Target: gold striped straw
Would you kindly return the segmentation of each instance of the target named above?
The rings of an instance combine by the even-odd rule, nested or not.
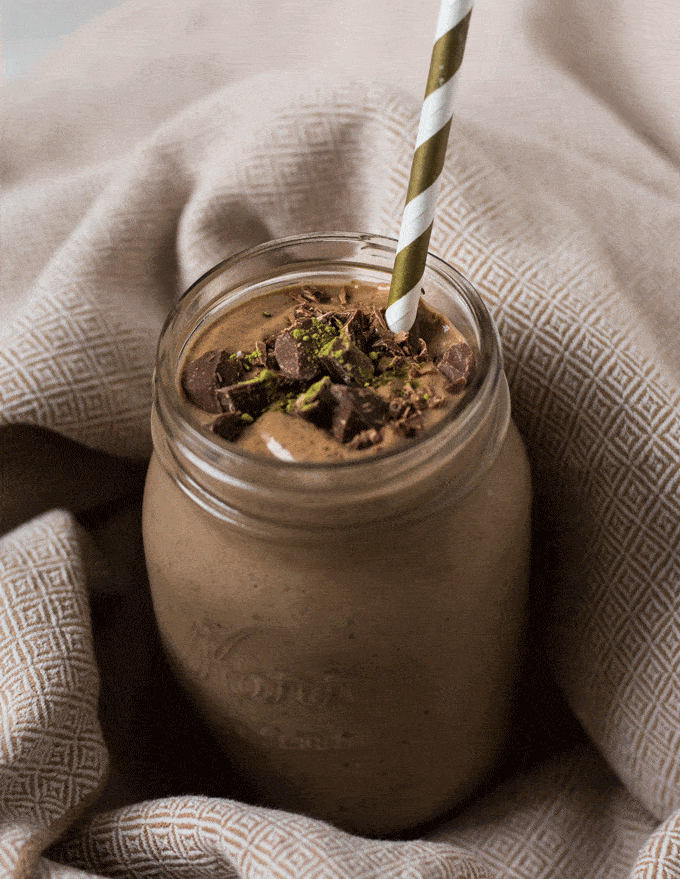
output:
[[[462,60],[474,0],[442,0],[416,143],[390,288],[386,318],[388,325],[393,332],[408,331],[414,323],[420,294],[420,286],[424,272],[451,123],[454,93]]]

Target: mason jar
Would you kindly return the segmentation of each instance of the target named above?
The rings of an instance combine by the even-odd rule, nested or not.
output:
[[[398,449],[341,462],[299,463],[250,454],[196,425],[180,385],[180,366],[196,336],[246,300],[293,284],[362,282],[389,286],[396,242],[370,234],[315,234],[270,242],[233,256],[209,271],[185,293],[166,321],[159,341],[152,413],[153,452],[146,484],[143,527],[147,566],[158,629],[172,668],[258,804],[305,813],[367,837],[399,835],[455,807],[469,796],[495,768],[506,741],[523,636],[530,534],[530,472],[523,444],[513,423],[497,330],[473,286],[447,263],[430,254],[422,284],[426,303],[450,318],[475,352],[477,371],[461,398],[433,430]]]

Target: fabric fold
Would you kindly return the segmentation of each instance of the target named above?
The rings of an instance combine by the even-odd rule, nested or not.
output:
[[[0,595],[0,667],[2,671],[2,746],[0,752],[0,866],[4,875],[29,879],[38,854],[65,829],[96,798],[106,779],[108,759],[97,718],[98,678],[90,629],[86,585],[87,539],[67,512],[55,509],[0,538],[0,572],[2,588]]]
[[[533,632],[538,647],[526,672],[529,688],[547,664],[585,734],[570,749],[532,740],[532,760],[514,767],[448,821],[416,840],[367,842],[310,819],[246,805],[216,774],[168,764],[190,760],[193,718],[147,648],[155,637],[139,543],[140,485],[150,448],[149,407],[156,341],[166,313],[184,289],[217,261],[259,241],[307,231],[362,231],[397,236],[419,114],[418,100],[389,85],[355,80],[329,84],[299,73],[264,74],[204,95],[158,126],[124,156],[40,185],[16,182],[2,200],[8,290],[0,324],[0,440],[23,439],[21,453],[0,455],[6,497],[0,551],[0,865],[10,879],[68,879],[80,875],[255,877],[316,875],[337,879],[530,877],[534,879],[656,879],[678,873],[680,692],[677,611],[680,586],[680,380],[660,319],[678,308],[665,285],[678,276],[674,261],[654,245],[655,220],[667,240],[680,225],[674,171],[664,179],[658,157],[645,166],[648,144],[641,144],[624,175],[619,162],[607,167],[601,149],[560,148],[554,137],[457,118],[452,127],[431,248],[476,284],[499,325],[516,420],[530,453],[536,490]],[[649,319],[640,305],[646,288],[657,292],[660,309]],[[37,251],[21,260],[32,235]],[[101,793],[110,760],[113,779]],[[607,131],[620,124],[607,114]]]

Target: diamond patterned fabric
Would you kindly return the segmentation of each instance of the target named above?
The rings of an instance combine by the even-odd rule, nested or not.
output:
[[[166,312],[187,285],[218,260],[258,241],[316,229],[398,233],[419,111],[418,97],[391,84],[296,71],[227,76],[209,35],[225,22],[208,4],[176,1],[162,59],[148,64],[149,44],[130,49],[129,70],[105,84],[98,63],[112,38],[155,20],[152,6],[133,0],[71,40],[24,92],[9,88],[2,211],[3,282],[0,327],[0,876],[15,879],[71,879],[100,876],[249,879],[445,879],[667,879],[680,875],[680,550],[680,357],[677,352],[680,206],[680,138],[667,99],[678,54],[666,37],[677,14],[671,4],[609,3],[610,19],[578,1],[562,5],[513,3],[514,66],[480,36],[511,25],[480,12],[481,29],[469,35],[469,78],[452,131],[431,247],[475,282],[499,325],[516,420],[528,448],[536,485],[534,574],[527,664],[509,754],[498,774],[462,809],[410,840],[364,840],[305,817],[248,805],[166,668],[155,637],[139,535],[140,496],[149,452],[150,383],[156,342]],[[207,59],[197,74],[178,61],[184,32],[192,34],[188,57]],[[599,66],[572,40],[567,22],[590,35]],[[234,11],[230,42],[238,62],[245,14]],[[631,33],[649,49],[655,64],[625,54]],[[83,49],[76,73],[63,71]]]

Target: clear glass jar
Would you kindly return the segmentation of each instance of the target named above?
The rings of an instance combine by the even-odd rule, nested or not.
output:
[[[423,284],[426,302],[449,317],[477,352],[477,372],[461,400],[434,430],[405,448],[347,462],[304,464],[248,455],[193,424],[179,384],[179,364],[190,341],[220,316],[248,298],[300,281],[389,283],[396,242],[375,236],[337,233],[282,239],[239,254],[216,266],[189,289],[168,318],[159,342],[152,417],[154,448],[144,497],[144,543],[158,628],[173,669],[260,804],[308,813],[365,836],[399,834],[456,806],[480,784],[497,763],[507,733],[523,629],[529,549],[530,475],[524,448],[510,417],[510,404],[496,328],[475,289],[449,265],[430,254]]]

